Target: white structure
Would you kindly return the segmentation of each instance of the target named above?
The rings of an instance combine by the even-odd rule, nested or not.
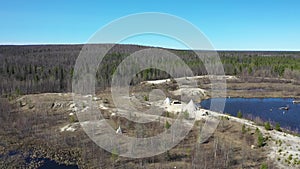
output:
[[[170,98],[167,97],[164,102],[165,105],[170,105],[171,103],[171,102]]]
[[[116,134],[122,134],[122,129],[121,131],[120,125],[116,131]]]
[[[189,116],[188,118],[191,119],[195,119],[196,115],[195,112],[196,114],[197,107],[194,103],[192,99],[182,110],[183,112],[187,111]]]

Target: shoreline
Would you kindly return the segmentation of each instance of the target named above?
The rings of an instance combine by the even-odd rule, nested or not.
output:
[[[258,124],[251,120],[243,118],[240,118],[229,115],[222,113],[217,112],[208,110],[207,109],[203,109],[203,110],[208,111],[216,118],[221,117],[227,117],[228,119],[238,123],[247,127],[251,127],[253,129],[259,129],[262,133],[265,138],[268,137],[272,137],[267,141],[266,146],[268,154],[267,156],[269,159],[277,164],[279,168],[283,168],[283,169],[291,167],[290,165],[287,165],[283,163],[287,161],[285,161],[277,160],[279,159],[283,159],[286,155],[281,153],[282,150],[284,146],[285,150],[290,147],[290,151],[289,155],[295,156],[299,156],[300,152],[300,149],[298,149],[298,145],[300,145],[300,137],[287,132],[283,130],[284,131],[278,131],[274,129],[270,130],[266,130],[265,127]],[[280,146],[279,148],[276,142],[280,142]]]
[[[297,133],[291,130],[284,128],[280,131],[275,130],[275,125],[272,130],[266,130],[264,124],[260,124],[250,119],[244,118],[240,118],[230,115],[226,114],[223,112],[217,112],[201,108],[195,112],[202,115],[205,112],[209,112],[212,117],[217,118],[224,117],[235,122],[239,123],[241,126],[246,125],[246,126],[256,130],[257,129],[262,132],[264,138],[269,138],[266,142],[266,155],[268,159],[272,161],[280,168],[290,168],[294,166],[300,164],[300,160],[298,161],[296,160],[300,159],[300,148],[297,147],[300,146],[300,138]],[[232,98],[251,99],[255,98],[260,99],[276,98],[289,99],[296,99],[300,98],[300,95],[293,92],[286,92],[282,89],[278,91],[277,89],[281,86],[276,83],[263,83],[265,89],[270,86],[271,90],[259,91],[253,91],[249,92],[248,90],[257,89],[256,85],[260,85],[260,82],[247,84],[247,87],[241,85],[245,83],[235,83],[230,81],[226,84],[228,84],[234,88],[236,84],[244,87],[240,90],[226,90],[226,96],[221,98]],[[199,105],[203,100],[211,99],[213,98],[208,95],[209,91],[207,88],[199,87],[199,89],[204,96],[200,99]],[[291,91],[296,86],[292,85],[288,86],[287,90]],[[293,158],[295,163],[289,162],[291,161],[286,159],[292,156],[296,158]],[[206,119],[202,116],[194,121]],[[267,122],[261,119],[263,123]],[[161,83],[164,80],[160,80]],[[188,90],[192,90],[187,87]],[[212,97],[217,99],[218,97]],[[286,153],[280,153],[284,151]],[[236,80],[236,78],[231,78]],[[164,81],[167,83],[169,81]],[[280,142],[280,145],[277,143]],[[184,90],[184,88],[180,90]],[[188,92],[192,93],[191,91]]]

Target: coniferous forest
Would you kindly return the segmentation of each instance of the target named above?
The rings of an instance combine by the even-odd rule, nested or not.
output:
[[[22,94],[52,92],[70,92],[72,89],[72,77],[74,73],[74,65],[83,45],[43,45],[11,46],[7,45],[5,46],[0,46],[0,82],[1,80],[0,92],[1,96],[8,97]],[[296,81],[300,81],[300,52],[282,52],[278,51],[274,52],[262,51],[217,51],[220,57],[224,68],[225,74],[230,75],[235,75],[245,79],[251,76],[269,78],[267,77],[291,79]],[[102,61],[96,73],[97,82],[96,86],[100,89],[109,87],[113,73],[124,58],[135,52],[149,47],[133,45],[115,45],[107,54]],[[194,51],[166,49],[180,57],[191,69],[194,75],[203,75],[207,74],[201,60],[196,57]],[[155,69],[149,69],[138,73],[132,83],[133,85],[145,80],[162,79],[171,77],[166,72]]]

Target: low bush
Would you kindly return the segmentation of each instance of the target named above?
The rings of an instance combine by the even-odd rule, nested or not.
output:
[[[269,122],[266,122],[264,125],[265,129],[268,130],[272,130],[272,128]]]
[[[237,116],[238,118],[242,118],[243,116],[242,112],[240,111],[238,111]]]

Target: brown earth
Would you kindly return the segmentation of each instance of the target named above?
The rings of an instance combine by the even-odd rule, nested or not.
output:
[[[132,159],[116,156],[100,148],[94,143],[89,138],[80,127],[75,118],[70,116],[71,111],[72,98],[71,94],[54,94],[46,93],[44,94],[28,95],[20,97],[10,102],[10,105],[1,113],[0,122],[1,126],[0,133],[0,166],[6,168],[13,168],[17,167],[30,168],[34,168],[42,164],[39,163],[25,163],[25,157],[37,158],[40,157],[52,159],[60,163],[67,164],[75,164],[82,168],[192,168],[260,168],[261,164],[266,164],[271,168],[276,168],[274,162],[267,158],[268,146],[259,148],[252,146],[257,144],[257,134],[254,129],[246,127],[246,132],[242,130],[242,124],[226,118],[221,118],[221,121],[216,131],[208,141],[202,144],[198,142],[204,121],[197,121],[187,137],[176,146],[167,152],[150,158],[138,159]],[[227,95],[233,97],[300,97],[300,88],[293,82],[264,80],[258,83],[257,79],[239,80],[227,80]],[[124,118],[111,116],[114,105],[109,90],[96,93],[99,99],[96,103],[109,109],[101,110],[103,116],[115,130],[121,124],[124,133],[133,136],[142,130],[146,136],[155,135],[165,130],[165,123],[151,123],[137,128],[135,124]],[[176,83],[168,83],[155,85],[149,84],[141,84],[131,88],[131,93],[135,93],[137,99],[143,100],[145,95],[151,90],[155,88],[159,88],[163,90],[169,98],[179,98],[170,92],[178,88]],[[199,86],[209,92],[209,79],[199,79]],[[77,130],[73,131],[60,131],[65,125],[71,125]],[[1,100],[3,110],[4,105],[8,105],[7,100]],[[164,116],[172,121],[172,116]],[[7,155],[13,152],[14,155]]]

